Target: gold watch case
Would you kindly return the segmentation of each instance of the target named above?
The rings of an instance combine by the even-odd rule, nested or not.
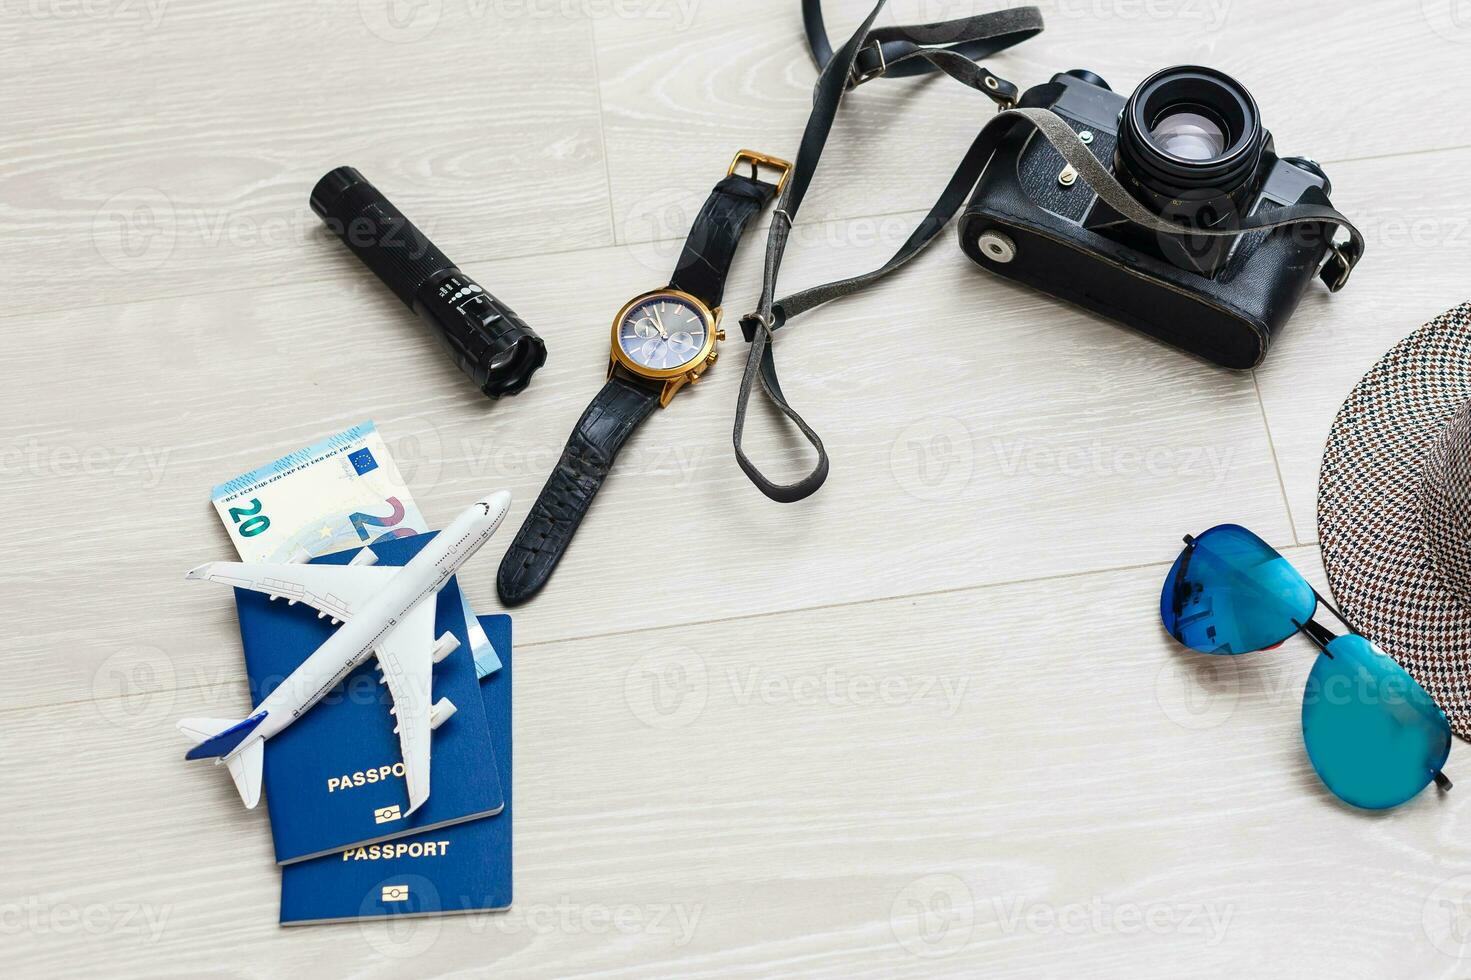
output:
[[[725,339],[724,331],[718,328],[724,312],[719,308],[712,309],[697,297],[681,290],[666,287],[645,292],[629,300],[619,311],[613,322],[611,337],[611,350],[608,374],[610,380],[619,367],[631,375],[661,384],[660,405],[666,407],[678,391],[687,384],[697,383],[702,376],[717,360],[716,344]],[[668,369],[651,369],[632,360],[626,353],[619,342],[620,327],[631,312],[641,304],[660,296],[674,297],[693,307],[705,322],[705,342],[694,358],[679,367]]]

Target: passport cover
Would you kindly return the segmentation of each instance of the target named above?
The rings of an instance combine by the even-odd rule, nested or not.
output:
[[[336,852],[350,846],[385,841],[499,812],[504,804],[456,580],[451,578],[437,596],[435,637],[447,629],[459,639],[461,646],[433,668],[433,699],[448,697],[459,710],[431,734],[431,795],[425,804],[407,820],[399,815],[409,809],[398,736],[393,732],[392,699],[372,657],[290,726],[266,742],[263,781],[278,864],[285,864]],[[256,592],[236,589],[236,599],[252,700],[258,705],[337,628],[306,605],[289,606]],[[432,533],[389,540],[373,545],[381,567],[402,566],[433,537]],[[312,564],[348,564],[357,550],[314,558]]]
[[[339,854],[289,865],[282,869],[281,925],[299,925],[342,920],[437,914],[506,909],[512,903],[512,656],[511,617],[502,615],[479,618],[501,658],[503,668],[480,683],[491,741],[498,770],[506,805],[499,815],[401,839],[378,847],[351,848]],[[386,855],[382,848],[395,848]]]

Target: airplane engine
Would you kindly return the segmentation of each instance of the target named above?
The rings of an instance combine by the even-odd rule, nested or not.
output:
[[[430,725],[432,731],[437,728],[457,712],[457,707],[447,698],[441,698],[432,706],[430,714]]]
[[[434,663],[438,664],[459,647],[459,642],[452,632],[445,631],[438,639],[433,650],[432,657]]]
[[[377,555],[369,548],[366,547],[361,550],[352,558],[348,564],[353,567],[364,567],[376,565],[378,559]]]

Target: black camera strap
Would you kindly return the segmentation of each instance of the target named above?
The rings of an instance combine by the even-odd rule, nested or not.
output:
[[[1156,232],[1176,236],[1230,236],[1306,223],[1340,227],[1350,236],[1346,243],[1333,245],[1333,255],[1320,274],[1331,290],[1341,289],[1364,251],[1363,237],[1344,216],[1329,206],[1326,199],[1254,215],[1225,230],[1188,228],[1163,220],[1134,199],[1061,118],[1044,108],[1017,107],[1018,89],[974,62],[1033,36],[1044,28],[1038,8],[1021,7],[933,24],[874,28],[874,22],[888,0],[879,0],[857,31],[834,53],[827,36],[818,0],[803,0],[804,25],[820,72],[809,117],[791,175],[770,228],[759,308],[741,321],[750,346],[735,413],[733,442],[738,464],[761,492],[780,502],[795,502],[812,494],[826,481],[830,461],[819,435],[788,402],[779,382],[773,350],[774,333],[797,315],[829,301],[862,290],[906,264],[939,234],[965,203],[1001,141],[1018,126],[1034,126],[1102,199],[1127,219]],[[940,71],[989,96],[1001,109],[979,132],[937,201],[894,255],[878,269],[776,298],[776,283],[795,217],[811,183],[842,99],[848,90],[880,76],[904,77]],[[742,438],[751,395],[757,384],[773,405],[800,430],[818,456],[805,478],[781,485],[768,479],[742,449]]]

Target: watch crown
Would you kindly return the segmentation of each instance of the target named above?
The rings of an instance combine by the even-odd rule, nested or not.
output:
[[[726,340],[726,333],[724,329],[720,329],[716,331],[716,341],[722,342]]]

